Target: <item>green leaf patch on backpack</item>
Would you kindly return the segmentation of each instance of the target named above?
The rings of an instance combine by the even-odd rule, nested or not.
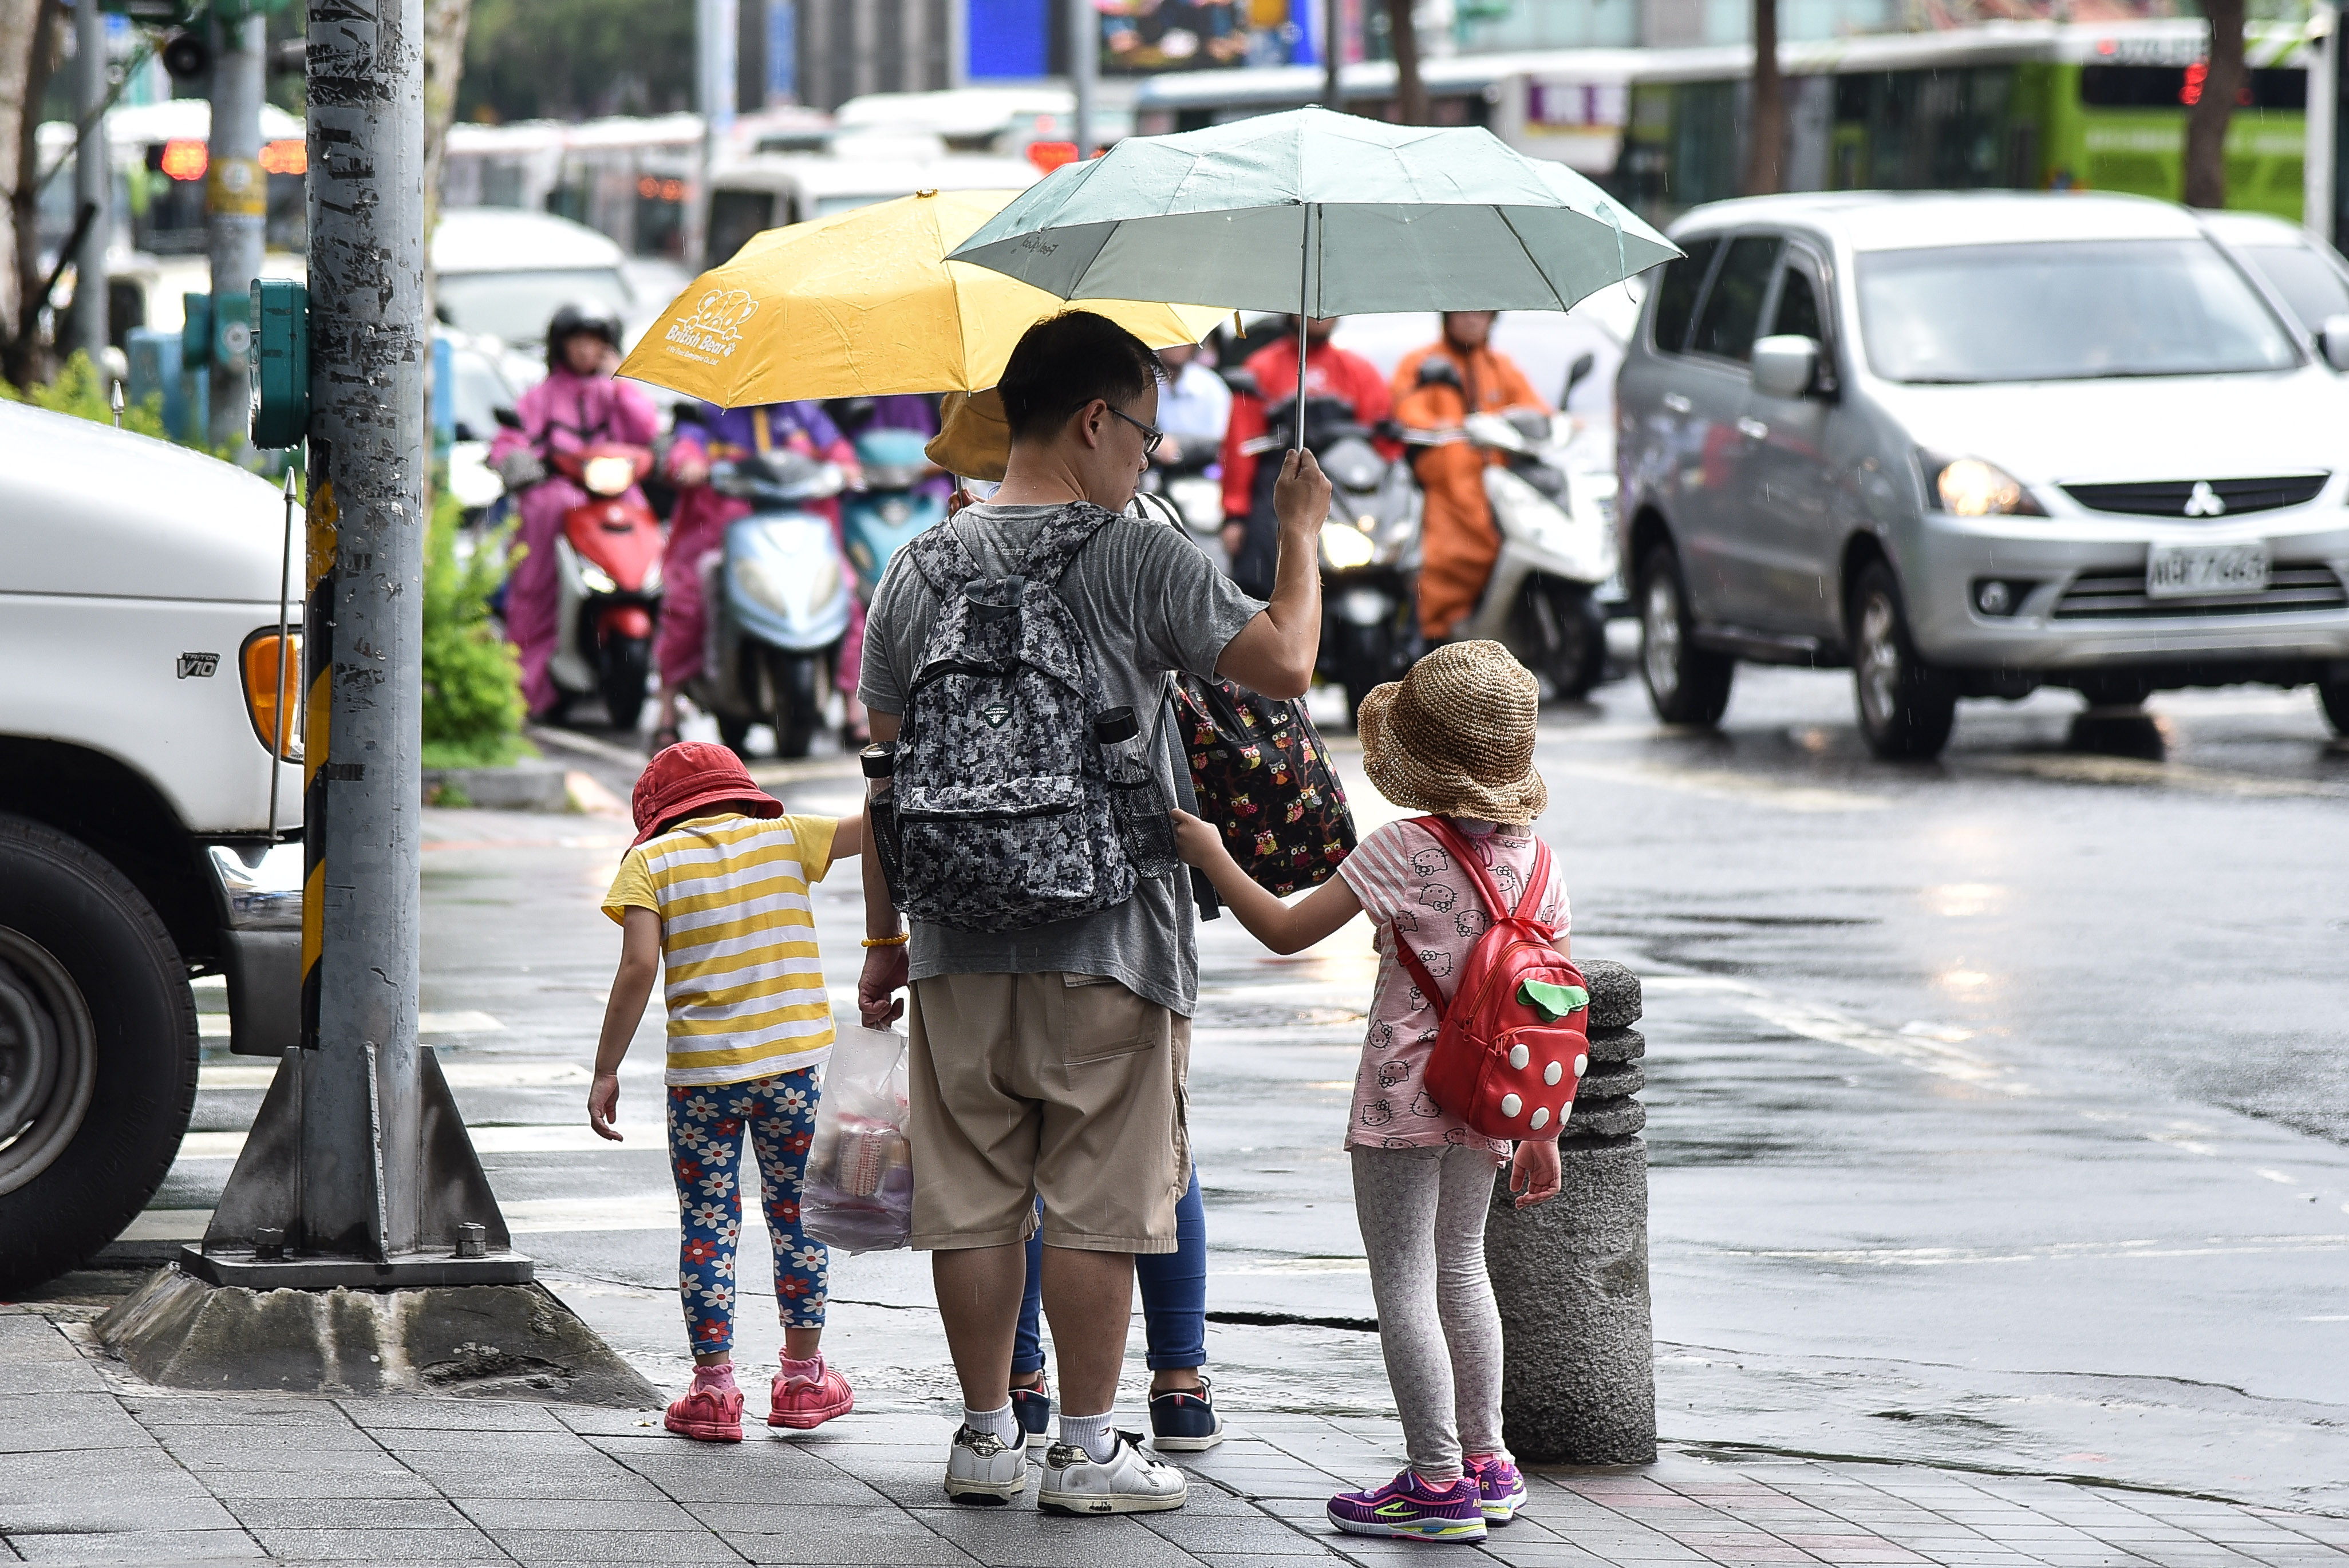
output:
[[[1588,1006],[1589,998],[1586,989],[1528,979],[1521,983],[1516,997],[1519,1002],[1536,1010],[1545,1023],[1556,1022]]]

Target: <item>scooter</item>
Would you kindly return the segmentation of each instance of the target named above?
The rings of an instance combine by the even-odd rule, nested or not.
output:
[[[754,722],[771,725],[782,758],[804,758],[826,717],[841,643],[852,615],[851,568],[841,557],[829,520],[807,504],[840,493],[845,479],[838,465],[780,451],[713,465],[709,482],[722,493],[750,500],[755,510],[728,526],[724,545],[705,565],[704,604],[708,606],[704,671],[688,688],[696,704],[717,717],[722,741],[740,752]]]
[[[854,443],[865,488],[849,492],[842,501],[842,524],[847,554],[857,573],[859,597],[869,605],[890,560],[898,550],[946,517],[946,499],[917,488],[936,470],[924,451],[924,438],[910,429],[869,429]]]
[[[600,694],[614,727],[634,731],[646,699],[654,624],[661,592],[660,560],[665,542],[660,524],[647,506],[626,497],[654,464],[648,449],[618,443],[600,443],[573,451],[541,451],[549,469],[573,480],[593,499],[566,511],[556,543],[558,639],[549,668],[562,708],[575,697]]]
[[[1464,637],[1499,641],[1563,697],[1583,697],[1603,678],[1607,664],[1605,589],[1619,579],[1610,432],[1593,431],[1571,418],[1520,409],[1469,415],[1462,429],[1431,433],[1504,454],[1506,461],[1484,469],[1485,490],[1502,544],[1476,609],[1460,633]]]
[[[1319,553],[1325,614],[1318,672],[1345,690],[1349,722],[1373,686],[1401,677],[1422,653],[1416,605],[1416,583],[1421,558],[1422,496],[1406,461],[1383,458],[1371,443],[1372,430],[1360,423],[1343,399],[1309,397],[1304,410],[1306,442],[1332,486],[1330,514],[1320,528]],[[1243,450],[1267,458],[1294,445],[1298,404],[1293,397],[1267,410],[1267,433],[1243,444]],[[1419,432],[1400,431],[1406,444],[1418,439]]]
[[[1220,538],[1225,519],[1220,479],[1206,471],[1215,466],[1219,453],[1214,443],[1185,444],[1180,459],[1171,463],[1154,462],[1142,477],[1139,489],[1143,493],[1160,497],[1195,545],[1226,571],[1229,563]]]

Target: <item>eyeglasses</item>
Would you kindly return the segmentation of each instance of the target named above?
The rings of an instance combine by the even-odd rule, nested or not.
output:
[[[1165,437],[1163,429],[1143,422],[1124,413],[1105,401],[1104,406],[1108,412],[1141,431],[1143,438],[1143,450],[1145,459],[1154,455]]]

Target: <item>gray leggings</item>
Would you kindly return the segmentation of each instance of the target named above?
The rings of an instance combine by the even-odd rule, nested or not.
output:
[[[1413,1469],[1428,1480],[1444,1483],[1463,1474],[1462,1456],[1501,1453],[1502,1336],[1484,1253],[1485,1227],[1496,1167],[1488,1150],[1448,1146],[1394,1150],[1355,1148],[1350,1151],[1358,1220],[1368,1256],[1384,1359]]]

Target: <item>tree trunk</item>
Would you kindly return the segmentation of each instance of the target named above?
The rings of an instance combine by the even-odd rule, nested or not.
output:
[[[1781,191],[1781,168],[1785,140],[1784,89],[1778,57],[1778,0],[1753,0],[1754,67],[1752,74],[1746,166],[1742,189],[1744,195],[1767,195]]]
[[[2230,119],[2247,83],[2244,55],[2245,0],[2201,0],[2201,9],[2210,27],[2207,64],[2188,116],[2184,157],[2184,203],[2197,208],[2221,208],[2226,201],[2225,144]],[[2189,70],[2189,91],[2197,86]]]
[[[0,0],[0,184],[5,184],[5,211],[0,211],[0,377],[20,386],[47,379],[49,357],[37,339],[37,322],[29,312],[43,284],[37,232],[38,182],[41,168],[37,133],[41,108],[57,57],[65,13],[61,0]]]
[[[428,239],[437,222],[447,137],[453,117],[462,74],[471,0],[425,0],[423,41],[424,156],[425,230]],[[429,311],[432,302],[432,282],[428,269],[426,302]]]
[[[1413,0],[1387,0],[1391,42],[1397,68],[1397,86],[1391,116],[1394,123],[1418,125],[1429,121],[1429,103],[1420,67],[1418,41],[1413,15]]]

